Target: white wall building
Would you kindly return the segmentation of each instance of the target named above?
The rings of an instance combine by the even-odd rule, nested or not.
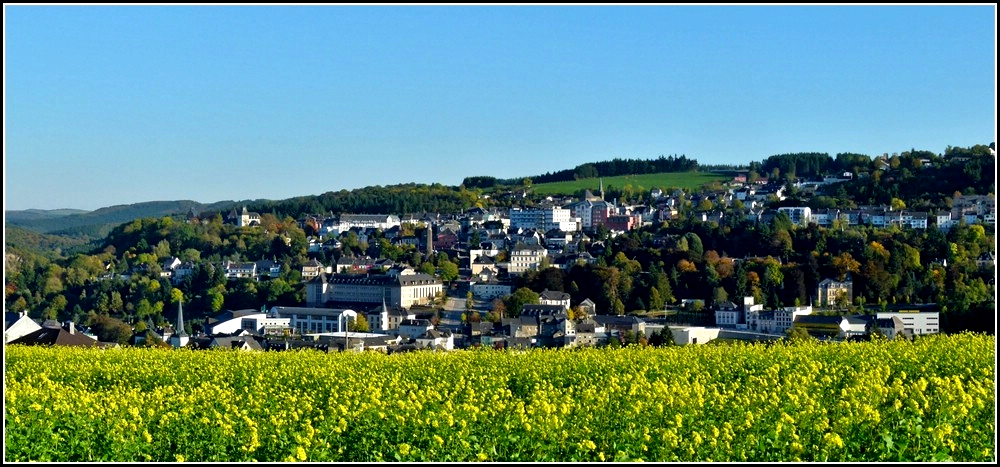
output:
[[[399,335],[408,339],[416,339],[423,336],[429,331],[433,330],[433,326],[429,320],[421,319],[408,319],[401,322],[398,328]]]
[[[13,312],[5,312],[5,322],[4,343],[6,343],[19,338],[43,328],[39,324],[29,317],[25,311],[19,313]]]
[[[810,207],[779,207],[777,212],[786,214],[794,224],[801,225],[807,225],[811,220],[812,212]]]
[[[914,336],[918,335],[935,334],[940,332],[939,317],[939,312],[879,312],[875,314],[877,319],[890,319],[897,316],[903,322],[904,330],[908,331]]]
[[[679,345],[696,344],[704,344],[719,337],[720,328],[696,327],[683,327],[681,328],[671,328],[675,343]]]
[[[224,334],[232,334],[243,329],[260,335],[279,332],[291,328],[291,319],[288,317],[270,316],[266,313],[253,310],[243,310],[226,313],[220,321],[209,326],[209,334],[213,335]]]
[[[289,326],[301,334],[313,334],[318,333],[341,332],[345,331],[345,321],[358,318],[358,314],[355,310],[345,309],[292,307],[273,306],[270,311],[269,315],[289,319]]]
[[[510,254],[508,269],[508,273],[513,274],[520,274],[530,270],[537,270],[543,258],[547,256],[547,250],[539,245],[518,244],[513,247]]]
[[[541,229],[543,232],[554,229],[559,229],[568,232],[576,231],[578,219],[574,219],[572,210],[559,207],[551,207],[544,209],[532,209],[512,208],[509,213],[511,223],[511,227],[525,229]]]
[[[504,284],[497,282],[477,282],[471,284],[470,288],[475,298],[481,300],[492,300],[496,298],[503,297],[511,294],[511,286],[508,284]]]

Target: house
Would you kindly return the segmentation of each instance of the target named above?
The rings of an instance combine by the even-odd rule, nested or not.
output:
[[[398,328],[400,336],[409,339],[415,339],[424,336],[428,331],[433,330],[433,326],[429,320],[423,319],[406,319],[401,321]]]
[[[415,339],[415,345],[419,348],[428,348],[436,350],[454,350],[454,334],[446,331],[440,331],[435,329],[431,329]]]
[[[439,232],[436,239],[433,242],[433,246],[435,250],[442,249],[449,249],[454,247],[458,242],[458,237],[455,233],[449,232]]]
[[[576,332],[576,326],[574,321],[569,319],[566,316],[551,315],[539,317],[539,343],[544,346],[551,347],[567,347],[572,346],[575,339]]]
[[[513,337],[532,338],[538,336],[539,332],[539,323],[537,317],[524,315],[514,318],[503,318],[501,321],[502,325],[509,328],[509,336]]]
[[[849,305],[853,300],[853,283],[849,276],[843,281],[838,281],[828,278],[823,280],[817,285],[816,302],[818,307],[833,307],[837,304],[838,297],[842,296]]]
[[[512,294],[511,285],[507,283],[502,283],[495,279],[495,273],[493,273],[489,279],[475,282],[470,285],[470,289],[473,293],[474,297],[480,300],[492,300],[496,298],[502,297]],[[484,271],[493,272],[488,269]]]
[[[382,305],[373,308],[366,313],[366,318],[368,321],[369,329],[373,331],[383,331],[398,330],[401,323],[405,320],[412,320],[416,319],[416,314],[401,308],[389,308],[383,300]]]
[[[218,336],[211,338],[207,346],[209,348],[219,348],[249,351],[261,351],[264,349],[257,340],[249,336]]]
[[[759,309],[751,311],[747,311],[745,315],[748,328],[755,331],[768,334],[784,334],[792,325],[797,316],[812,315],[812,305],[807,306],[793,307],[784,307],[780,309],[766,311]]]
[[[580,302],[577,306],[580,312],[581,312],[586,316],[594,316],[596,313],[596,304],[588,298]]]
[[[75,329],[75,324],[70,322],[64,327],[60,323],[53,321],[47,321],[36,330],[23,335],[6,343],[9,345],[45,345],[50,346],[54,345],[65,346],[88,347],[103,347],[109,345],[100,343],[95,339],[84,334]]]
[[[571,345],[573,347],[595,347],[603,345],[607,343],[608,335],[604,326],[591,318],[589,318],[575,324],[575,333]]]
[[[255,262],[245,262],[225,261],[223,264],[223,269],[228,280],[247,279],[252,279],[257,277],[257,267]]]
[[[164,261],[161,265],[160,277],[165,278],[169,278],[173,277],[175,268],[179,267],[182,263],[179,258],[173,257],[168,260]]]
[[[174,268],[171,280],[174,285],[182,283],[185,277],[191,276],[195,272],[196,266],[194,262],[190,261],[186,261],[179,265]]]
[[[486,255],[480,255],[474,259],[471,263],[471,274],[475,276],[479,274],[486,268],[490,268],[495,269],[496,265],[494,259]]]
[[[560,305],[564,307],[563,309],[570,309],[570,295],[567,293],[559,291],[554,291],[544,290],[540,295],[539,303],[545,305]]]
[[[356,338],[361,344],[361,350],[376,351],[385,353],[389,353],[389,348],[393,346],[397,346],[401,344],[402,340],[399,336],[379,335],[366,335],[359,337],[351,337],[352,343]]]
[[[364,274],[374,267],[375,261],[374,259],[368,256],[362,256],[358,257],[345,255],[340,257],[337,261],[336,266],[336,273],[341,274]]]
[[[282,263],[272,260],[262,260],[256,262],[256,269],[260,277],[272,278],[276,278],[281,275]]]
[[[508,270],[509,274],[521,274],[527,271],[533,270],[537,270],[543,258],[547,256],[547,250],[543,247],[537,244],[533,245],[523,243],[519,243],[511,249]]]
[[[645,321],[638,317],[632,316],[595,315],[592,320],[603,325],[609,334],[616,335],[620,335],[626,332],[631,332],[637,335],[645,335]]]
[[[322,263],[315,259],[311,259],[302,265],[301,272],[301,276],[303,281],[307,281],[313,278],[318,277],[321,273],[325,272],[325,268]]]
[[[716,326],[723,328],[734,328],[743,321],[743,309],[731,301],[727,301],[717,305],[714,313]]]
[[[35,321],[28,316],[25,310],[20,312],[5,312],[5,323],[4,342],[7,343],[14,340],[41,329],[42,327]]]
[[[889,318],[879,318],[874,315],[858,315],[855,317],[867,321],[866,333],[870,333],[877,329],[883,335],[889,339],[893,339],[899,336],[910,338],[912,334],[906,331],[903,321],[897,316],[893,316]]]
[[[240,214],[234,209],[229,216],[229,221],[240,227],[255,226],[260,225],[261,217],[259,213],[253,212],[249,212],[244,205]]]

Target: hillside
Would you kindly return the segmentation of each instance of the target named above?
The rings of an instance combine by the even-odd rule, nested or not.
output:
[[[49,219],[79,214],[84,214],[90,211],[75,209],[57,209],[51,210],[30,209],[26,210],[11,210],[5,211],[5,218],[7,222],[17,221],[20,222],[28,222],[43,219]]]
[[[192,211],[199,213],[205,211],[222,211],[230,209],[238,203],[234,201],[224,201],[208,204],[187,200],[179,201],[157,201],[107,207],[90,212],[69,210],[45,211],[38,210],[12,211],[6,212],[5,226],[16,226],[39,233],[74,236],[82,235],[94,238],[106,236],[114,226],[140,218],[182,215]],[[64,215],[56,214],[66,211],[72,212]]]
[[[16,254],[23,257],[28,256],[39,256],[54,260],[76,251],[84,251],[89,244],[88,238],[81,236],[50,235],[36,232],[8,224],[5,228],[4,237],[6,254]]]
[[[627,186],[637,193],[641,191],[646,192],[654,188],[659,188],[665,191],[676,188],[685,189],[694,189],[711,182],[725,180],[731,177],[709,172],[672,172],[662,173],[618,176],[603,178],[604,187],[606,191],[626,191]],[[602,178],[589,178],[580,180],[555,182],[532,185],[532,192],[538,195],[573,195],[580,191],[588,189],[597,195],[599,191]]]

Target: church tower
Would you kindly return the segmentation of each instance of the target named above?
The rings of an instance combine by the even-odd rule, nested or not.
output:
[[[170,336],[169,342],[174,348],[178,348],[186,346],[190,339],[189,335],[186,332],[184,327],[182,305],[182,300],[180,300],[178,304],[178,315],[174,334]]]

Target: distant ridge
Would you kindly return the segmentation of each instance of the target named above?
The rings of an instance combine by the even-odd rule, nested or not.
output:
[[[25,210],[11,210],[5,211],[5,219],[8,221],[32,221],[42,219],[61,217],[70,215],[85,214],[91,211],[75,209],[55,209],[49,210],[31,209]]]
[[[228,210],[240,203],[249,203],[254,201],[222,201],[209,204],[205,204],[189,200],[178,201],[156,201],[106,207],[91,211],[64,209],[50,211],[34,209],[18,211],[5,211],[5,224],[14,225],[36,232],[43,233],[78,235],[82,234],[93,237],[102,237],[115,226],[135,219],[151,217],[155,218],[174,215],[183,215],[188,213],[217,212]]]

